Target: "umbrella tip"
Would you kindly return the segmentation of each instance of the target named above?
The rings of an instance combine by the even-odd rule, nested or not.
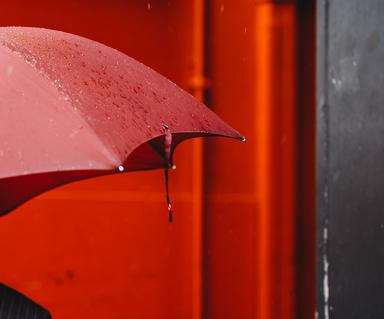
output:
[[[240,141],[243,143],[245,143],[247,141],[245,137],[243,137],[245,136],[241,137]]]
[[[124,170],[124,166],[120,165],[118,167],[118,171],[121,172],[125,171]]]

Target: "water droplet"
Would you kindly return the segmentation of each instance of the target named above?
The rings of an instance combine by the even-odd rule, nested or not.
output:
[[[79,130],[75,129],[73,129],[69,136],[71,137],[69,138],[74,138],[79,132]]]
[[[171,206],[171,204],[168,204],[169,219],[169,222],[172,223],[173,221],[173,214]]]
[[[119,167],[118,165],[118,170],[121,172],[125,171],[124,170],[124,166],[120,165]]]
[[[243,143],[247,141],[245,137],[242,137],[240,141]]]

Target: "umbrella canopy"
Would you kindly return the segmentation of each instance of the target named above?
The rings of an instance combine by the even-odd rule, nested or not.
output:
[[[173,151],[178,144],[188,138],[208,136],[224,136],[243,140],[242,136],[196,99],[153,70],[120,52],[99,43],[67,33],[37,28],[8,27],[0,29],[0,215],[10,211],[26,200],[46,190],[75,180],[118,172],[162,168],[167,168],[171,165]]]

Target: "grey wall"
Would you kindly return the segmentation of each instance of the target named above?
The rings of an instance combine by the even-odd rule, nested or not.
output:
[[[318,245],[317,264],[317,306],[318,318],[344,318],[353,319],[384,318],[384,0],[318,0],[317,5],[317,177],[317,240]]]

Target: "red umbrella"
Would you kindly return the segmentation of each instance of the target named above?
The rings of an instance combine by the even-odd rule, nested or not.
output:
[[[124,54],[96,42],[73,35],[44,29],[13,28],[0,28],[0,216],[10,211],[33,196],[59,185],[80,179],[126,171],[165,168],[165,177],[168,182],[168,168],[172,167],[172,155],[177,145],[185,139],[206,136],[223,136],[244,140],[242,136],[202,104],[174,84],[151,69]],[[50,318],[50,314],[17,292],[0,284],[0,318]],[[172,218],[167,186],[168,209]]]
[[[168,168],[172,166],[172,154],[179,143],[188,138],[211,136],[223,136],[243,140],[242,136],[196,99],[153,70],[120,52],[96,42],[75,35],[44,29],[18,27],[0,28],[0,215],[8,212],[35,195],[59,185],[80,179],[126,171],[165,168],[167,177]]]

